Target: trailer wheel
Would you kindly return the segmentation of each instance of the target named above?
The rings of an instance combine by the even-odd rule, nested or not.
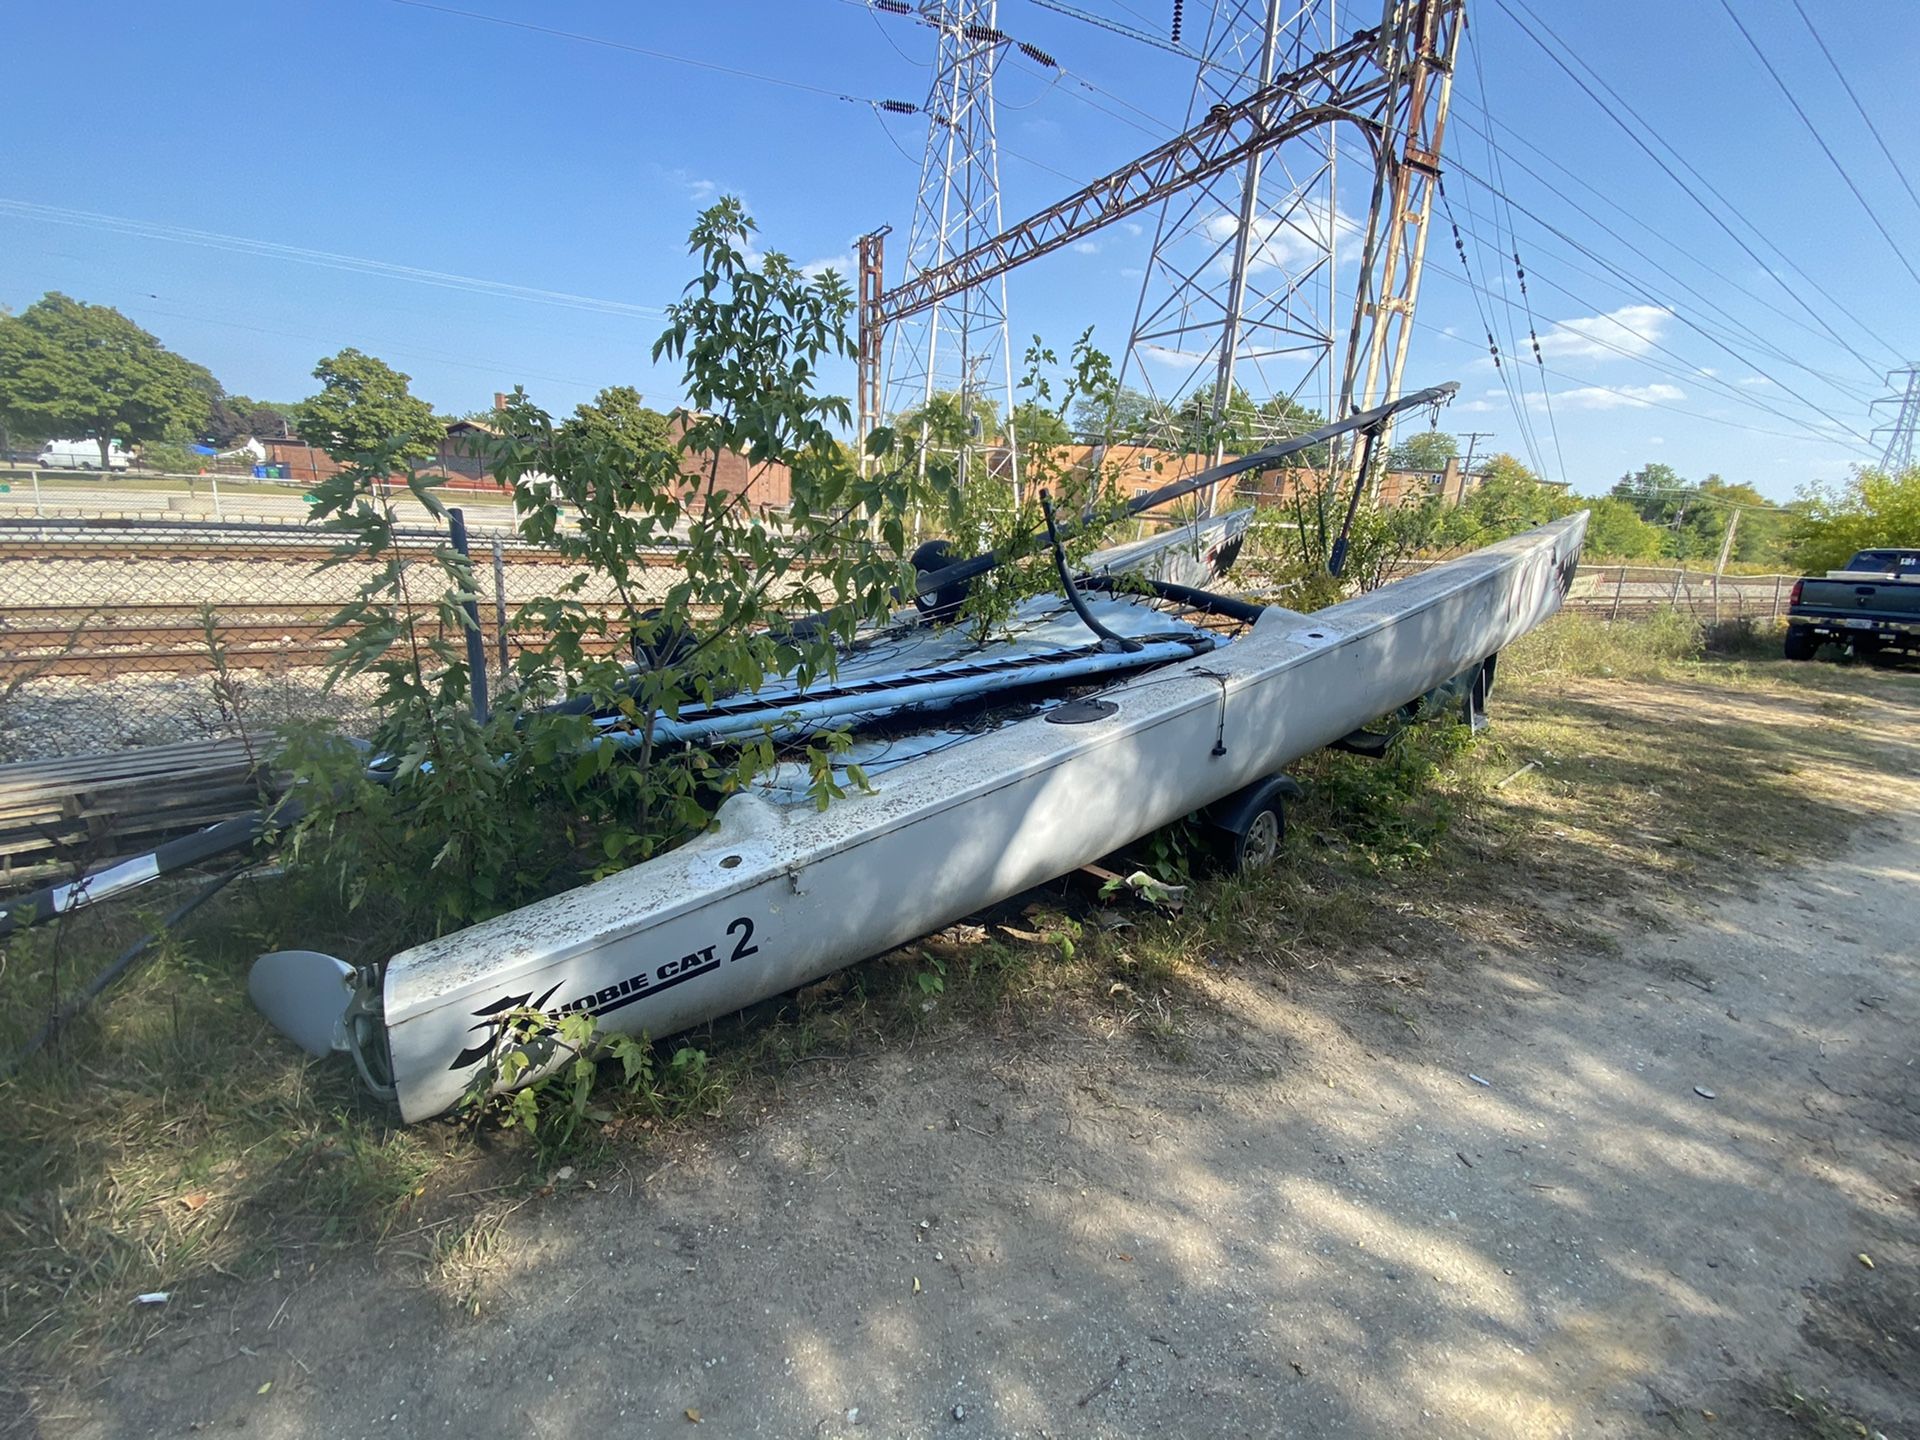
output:
[[[1217,855],[1223,869],[1235,874],[1252,874],[1270,867],[1280,855],[1286,832],[1285,799],[1300,792],[1298,785],[1286,776],[1277,776],[1248,788],[1210,808],[1203,817],[1217,835]]]
[[[1788,625],[1783,644],[1784,657],[1790,661],[1810,661],[1819,647],[1818,637],[1810,627]]]
[[[1284,833],[1284,817],[1281,803],[1277,798],[1274,803],[1259,809],[1250,817],[1244,830],[1234,837],[1233,868],[1238,873],[1254,873],[1268,868],[1278,856]]]

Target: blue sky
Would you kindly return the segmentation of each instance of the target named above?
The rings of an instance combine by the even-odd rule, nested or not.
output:
[[[850,260],[852,237],[885,221],[906,230],[925,121],[877,114],[866,100],[924,98],[932,32],[852,0],[716,0],[704,6],[466,0],[456,7],[617,42],[594,44],[387,0],[278,0],[169,7],[80,1],[6,7],[0,47],[25,72],[72,75],[68,96],[10,108],[0,193],[0,302],[20,309],[49,288],[119,307],[239,392],[285,400],[309,393],[314,360],[349,343],[387,358],[442,410],[471,411],[516,382],[559,412],[608,383],[632,383],[662,407],[677,399],[676,376],[648,361],[661,307],[690,273],[683,237],[698,205],[721,191],[743,196],[766,243],[802,262]],[[1486,360],[1485,325],[1439,214],[1407,382],[1461,380],[1443,427],[1491,431],[1497,448],[1536,455],[1543,469],[1592,492],[1648,460],[1749,482],[1779,499],[1870,454],[1868,400],[1884,391],[1876,371],[1920,355],[1920,263],[1920,210],[1887,163],[1788,0],[1735,0],[1736,8],[1901,249],[1882,237],[1715,0],[1615,0],[1607,5],[1469,0],[1473,22],[1450,135],[1448,191],[1504,352],[1517,340],[1512,396]],[[1003,199],[1011,221],[1150,146],[1180,124],[1192,78],[1186,61],[1023,0],[1000,0],[1000,27],[1059,58],[1062,76],[1016,60],[999,75]],[[1043,258],[1010,278],[1015,348],[1036,331],[1062,350],[1089,323],[1103,349],[1124,349],[1148,241],[1116,226],[1088,247]],[[1915,179],[1920,7],[1898,0],[1802,1],[1880,130]],[[1517,27],[1539,13],[1728,201],[1693,202]],[[1511,218],[1548,367],[1551,427],[1501,229]],[[1166,0],[1078,0],[1078,6],[1133,25],[1164,27]],[[826,94],[674,62],[644,49],[819,87]],[[1499,169],[1510,212],[1482,185]],[[1365,207],[1357,185],[1342,192],[1343,212]]]

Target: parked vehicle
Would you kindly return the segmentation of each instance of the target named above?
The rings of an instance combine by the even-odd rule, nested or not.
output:
[[[98,441],[91,439],[58,439],[47,442],[36,457],[42,469],[101,470],[101,453]],[[117,472],[132,469],[132,458],[122,450],[117,442],[110,442],[107,469]]]
[[[1842,569],[1796,581],[1791,592],[1784,655],[1789,660],[1811,660],[1823,643],[1832,642],[1846,646],[1855,656],[1864,657],[1890,652],[1920,653],[1920,549],[1876,548],[1857,552]]]

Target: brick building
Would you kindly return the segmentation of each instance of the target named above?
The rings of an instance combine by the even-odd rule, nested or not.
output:
[[[506,487],[487,468],[487,442],[501,433],[483,422],[463,420],[452,423],[436,444],[435,453],[421,462],[421,470],[441,477],[440,486],[447,489],[504,491]],[[720,454],[714,487],[732,494],[746,493],[756,507],[782,511],[791,504],[791,474],[787,466],[775,464],[752,465],[746,457],[730,451]],[[269,464],[285,466],[289,480],[309,485],[337,474],[343,467],[324,451],[297,438],[263,439]],[[706,463],[684,456],[682,466],[691,490],[704,490],[707,479]],[[684,432],[684,419],[675,415],[671,432],[676,443]]]

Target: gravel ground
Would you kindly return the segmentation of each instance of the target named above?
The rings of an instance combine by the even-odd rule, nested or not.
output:
[[[0,703],[0,761],[24,761],[63,755],[92,754],[237,734],[236,724],[220,710],[209,675],[141,675],[112,678],[38,677]],[[253,733],[271,732],[291,721],[333,718],[349,733],[361,733],[371,725],[371,680],[350,681],[329,693],[323,669],[303,668],[277,672],[237,670],[245,725]]]

